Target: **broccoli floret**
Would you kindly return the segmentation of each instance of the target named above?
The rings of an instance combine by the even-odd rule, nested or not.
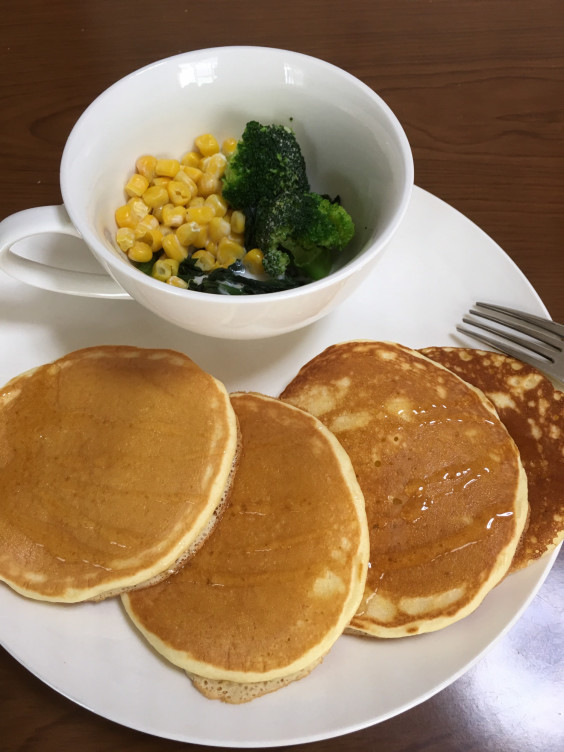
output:
[[[256,121],[250,121],[247,125],[234,153],[229,159],[223,180],[223,196],[233,208],[245,212],[245,247],[260,247],[264,255],[263,266],[268,275],[279,280],[293,274],[302,284],[309,279],[318,279],[329,273],[336,253],[345,247],[355,233],[352,219],[338,203],[318,194],[310,193],[304,158],[292,130],[282,125],[262,125]]]
[[[341,205],[315,193],[293,193],[280,194],[272,202],[261,201],[257,210],[254,231],[254,243],[263,250],[265,270],[270,273],[268,267],[268,260],[273,254],[275,259],[282,252],[291,254],[293,264],[313,279],[320,279],[328,274],[334,262],[336,253],[341,252],[354,236],[354,225],[351,217]]]
[[[256,121],[249,121],[246,126],[242,136],[228,162],[223,180],[223,195],[233,208],[245,212],[248,218],[253,216],[260,200],[271,200],[283,192],[307,192],[309,188],[306,172],[305,162],[299,145],[292,130],[282,125],[262,125]]]
[[[270,277],[277,278],[283,276],[290,262],[290,257],[287,253],[277,248],[272,248],[265,253],[264,252],[263,265],[264,270]]]

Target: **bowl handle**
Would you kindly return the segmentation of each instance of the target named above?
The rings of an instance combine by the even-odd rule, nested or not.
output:
[[[19,281],[46,290],[80,296],[118,299],[131,297],[108,274],[83,272],[57,268],[21,256],[10,250],[13,244],[28,237],[45,233],[59,233],[81,237],[69,218],[63,205],[37,207],[21,211],[5,218],[0,224],[0,269]]]

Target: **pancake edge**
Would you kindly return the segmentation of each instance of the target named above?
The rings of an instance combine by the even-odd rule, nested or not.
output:
[[[208,699],[221,701],[225,703],[238,705],[249,702],[262,696],[272,693],[308,676],[317,666],[321,664],[325,656],[321,656],[310,665],[294,673],[277,679],[254,682],[239,683],[228,680],[216,680],[210,679],[186,672],[196,690]]]

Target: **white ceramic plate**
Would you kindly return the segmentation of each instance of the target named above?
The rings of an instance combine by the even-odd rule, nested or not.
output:
[[[98,714],[125,725],[154,735],[200,744],[240,747],[277,746],[333,737],[377,723],[422,702],[460,676],[511,626],[531,601],[549,570],[554,556],[510,577],[492,592],[475,614],[440,632],[397,640],[374,641],[347,636],[340,638],[322,665],[304,680],[241,707],[206,700],[194,690],[183,673],[157,656],[129,624],[117,600],[66,607],[25,600],[0,583],[0,640],[3,646],[35,675],[61,693]],[[492,300],[543,315],[547,311],[522,273],[490,238],[454,209],[420,189],[415,189],[408,213],[397,237],[353,298],[323,320],[299,332],[264,341],[244,342],[209,340],[166,324],[132,301],[97,301],[48,293],[0,278],[0,381],[78,348],[99,344],[125,344],[179,349],[226,383],[230,390],[258,390],[276,396],[304,363],[331,343],[356,338],[394,340],[415,348],[430,345],[462,344],[452,333],[463,313],[476,299]],[[48,252],[56,255],[62,245],[59,237]]]

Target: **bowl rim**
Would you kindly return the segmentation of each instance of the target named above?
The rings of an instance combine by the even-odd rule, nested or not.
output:
[[[202,296],[220,305],[230,305],[236,300],[238,306],[253,306],[261,302],[290,300],[342,283],[372,262],[386,246],[400,224],[408,208],[414,183],[414,166],[412,150],[402,125],[388,104],[370,87],[354,75],[334,64],[320,58],[296,51],[275,47],[248,45],[225,45],[186,51],[154,61],[123,76],[101,92],[83,111],[73,126],[65,144],[60,165],[60,185],[65,208],[71,220],[94,255],[108,266],[111,272],[115,271],[118,278],[123,275],[137,285],[160,291],[161,294],[202,301]],[[310,64],[324,68],[343,78],[366,95],[378,105],[392,126],[396,134],[402,161],[402,188],[399,202],[385,230],[375,243],[364,252],[324,278],[287,290],[251,295],[232,296],[178,288],[171,285],[165,285],[123,262],[106,248],[89,226],[81,227],[79,211],[72,206],[72,193],[67,186],[67,176],[70,172],[69,155],[80,132],[96,108],[117,89],[126,85],[128,81],[160,67],[169,66],[181,61],[186,61],[216,54],[241,54],[245,53],[266,54],[273,56],[283,55],[305,60]]]

